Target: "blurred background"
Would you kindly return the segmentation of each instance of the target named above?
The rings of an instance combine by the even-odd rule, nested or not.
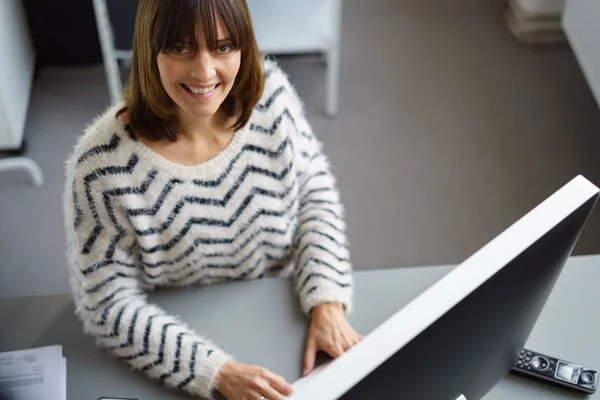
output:
[[[248,0],[261,50],[277,58],[303,98],[310,121],[332,163],[346,209],[351,251],[355,270],[458,264],[579,173],[600,186],[600,2],[579,0]],[[137,0],[0,0],[0,298],[69,292],[62,208],[64,162],[84,128],[119,96],[120,85],[127,79],[128,59]],[[595,211],[573,254],[600,254],[600,210]]]

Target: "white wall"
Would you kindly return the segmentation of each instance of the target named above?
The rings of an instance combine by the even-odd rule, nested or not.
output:
[[[28,108],[35,60],[35,53],[32,43],[24,9],[21,0],[0,0],[0,149],[10,149],[20,147]]]
[[[600,105],[600,1],[596,0],[567,0],[563,18],[563,25],[571,46],[578,60],[599,105]]]

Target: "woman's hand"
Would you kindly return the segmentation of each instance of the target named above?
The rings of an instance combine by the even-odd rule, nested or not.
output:
[[[357,333],[347,321],[344,310],[343,305],[338,303],[323,303],[313,308],[311,312],[311,323],[309,331],[304,361],[303,374],[304,376],[310,373],[314,367],[316,355],[318,351],[324,351],[334,358],[339,357],[361,340],[363,336]]]
[[[219,372],[217,387],[218,391],[228,400],[259,400],[263,395],[265,399],[272,400],[283,400],[292,393],[292,386],[286,382],[284,378],[262,367],[230,361],[222,366]]]

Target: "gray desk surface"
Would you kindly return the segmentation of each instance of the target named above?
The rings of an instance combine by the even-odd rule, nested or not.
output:
[[[150,300],[179,316],[200,334],[206,335],[241,361],[261,365],[281,374],[290,382],[296,381],[300,374],[307,320],[299,311],[297,299],[288,281],[276,278],[249,282],[241,282],[153,294]],[[96,399],[102,396],[129,397],[142,400],[191,399],[189,395],[172,392],[99,351],[91,339],[83,334],[81,325],[74,315],[67,295],[7,299],[0,301],[0,352],[56,344],[62,345],[68,366],[68,400]],[[600,256],[576,256],[569,260],[529,340],[527,347],[594,368],[600,368],[600,326],[597,309],[600,299]],[[355,312],[349,318],[360,333],[366,334],[452,269],[455,266],[431,266],[400,269],[356,272]],[[509,375],[486,396],[484,400],[600,399],[600,391],[593,396],[585,396],[519,377]],[[246,312],[249,307],[255,312]]]

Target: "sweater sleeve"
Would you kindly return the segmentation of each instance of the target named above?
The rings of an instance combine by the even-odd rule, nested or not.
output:
[[[287,114],[293,128],[288,134],[292,139],[294,151],[294,163],[297,173],[299,212],[294,246],[296,250],[295,259],[294,283],[303,311],[308,314],[313,307],[324,302],[338,302],[343,304],[347,313],[352,311],[353,284],[352,269],[344,216],[344,209],[328,157],[324,154],[322,144],[314,134],[304,112],[303,104],[286,75],[278,66],[270,65],[274,72],[281,75],[279,82],[285,89],[286,99],[283,114]]]
[[[204,338],[200,337],[177,318],[168,314],[157,306],[148,302],[140,281],[140,270],[134,255],[135,237],[128,229],[124,215],[113,197],[125,188],[109,188],[101,184],[101,175],[108,172],[107,168],[84,172],[77,171],[67,175],[67,185],[64,198],[65,218],[70,264],[70,277],[76,313],[83,323],[84,331],[93,337],[100,348],[137,370],[173,389],[183,390],[195,395],[210,399],[214,397],[217,371],[231,357]]]

